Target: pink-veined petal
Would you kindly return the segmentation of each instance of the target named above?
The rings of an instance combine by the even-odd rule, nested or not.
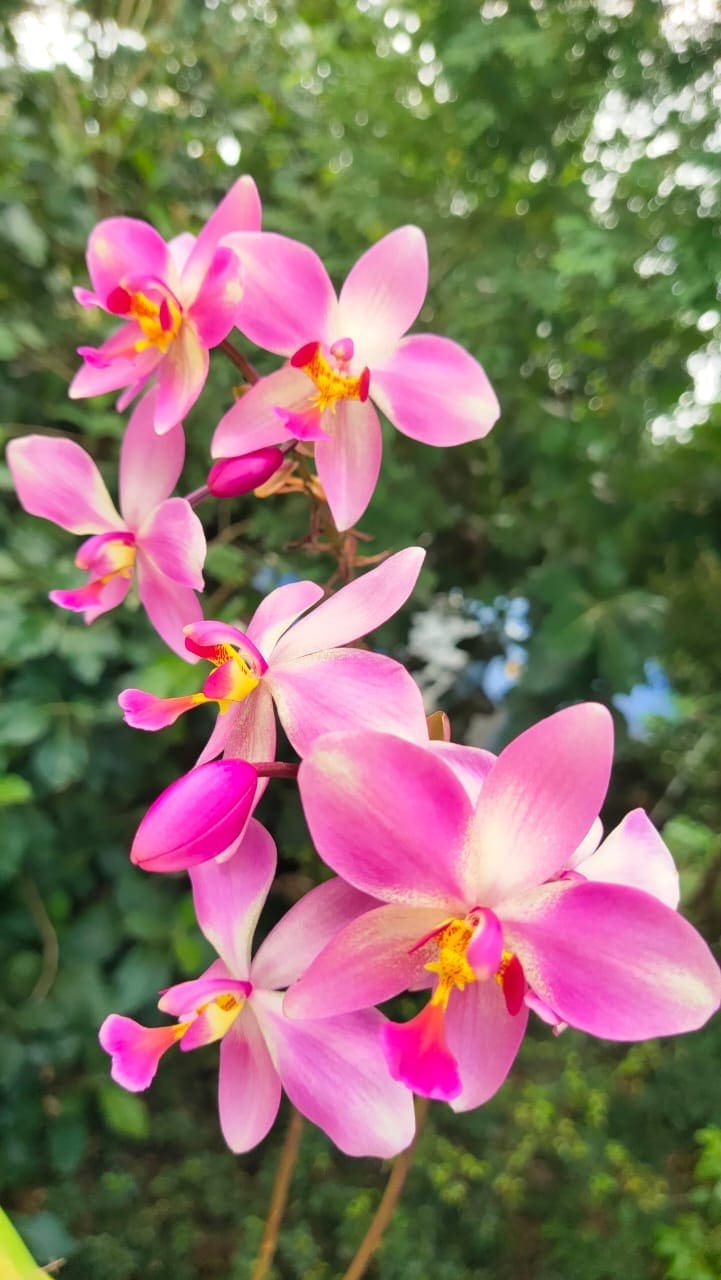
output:
[[[277,862],[276,849],[272,837],[260,823],[251,818],[241,843],[230,859],[221,863],[211,861],[190,869],[194,905],[199,927],[235,978],[244,980],[249,976],[251,944],[260,913],[274,876]]]
[[[202,572],[206,553],[206,542],[202,524],[190,504],[182,497],[168,499],[155,508],[137,533],[137,544],[145,559],[153,563],[156,569],[174,583],[196,590],[202,590],[204,584]]]
[[[70,611],[83,613],[85,624],[91,624],[98,617],[121,604],[129,591],[131,578],[119,575],[115,575],[106,581],[96,580],[74,589],[62,590],[54,590],[48,593],[51,602]]]
[[[405,990],[425,985],[425,963],[438,955],[432,937],[450,913],[441,907],[425,908],[384,905],[366,912],[341,929],[326,945],[286,993],[284,1009],[291,1018],[322,1018],[379,1004]]]
[[[139,548],[136,563],[140,599],[154,628],[169,647],[182,658],[189,662],[197,661],[189,653],[185,645],[184,626],[202,620],[202,609],[194,591],[171,580],[162,573],[151,558],[145,555],[143,548]]]
[[[400,431],[413,439],[435,446],[457,445],[484,437],[491,429],[498,418],[500,409],[495,393],[481,365],[459,345],[448,339],[428,334],[406,337],[381,367],[373,367],[370,391],[378,407]]]
[[[246,1006],[239,1018],[223,1038],[220,1045],[219,1096],[219,1113],[222,1132],[226,1142],[232,1151],[242,1154],[256,1146],[269,1132],[276,1118],[281,1098],[281,1081],[251,1007]]]
[[[185,441],[181,425],[159,438],[153,427],[157,394],[154,388],[138,403],[129,420],[121,447],[119,485],[121,511],[129,528],[136,531],[147,515],[170,495],[182,472],[185,453]]]
[[[281,408],[294,412],[300,412],[309,406],[315,391],[313,383],[303,372],[289,365],[285,366],[263,378],[246,390],[223,416],[215,429],[211,445],[211,457],[218,458],[241,455],[288,440],[290,435],[276,409]]]
[[[245,633],[238,628],[215,619],[208,619],[186,627],[186,645],[189,651],[214,663],[227,661],[225,650],[228,645],[238,649],[252,670],[260,676],[267,668],[265,659]]]
[[[98,533],[124,529],[124,523],[114,506],[97,466],[89,455],[74,441],[38,435],[30,435],[9,441],[6,456],[20,503],[27,512],[46,519],[73,533]]]
[[[199,978],[175,984],[162,992],[158,1004],[159,1010],[172,1016],[182,1019],[195,1015],[203,1005],[226,993],[231,994],[239,999],[247,997],[252,989],[249,982],[232,978],[223,965],[214,962],[206,972]]]
[[[384,901],[419,907],[439,906],[446,916],[453,905],[464,911],[478,899],[467,900],[467,832],[473,809],[459,780],[435,755],[421,747],[391,735],[364,731],[329,734],[317,739],[300,766],[298,784],[311,835],[321,858],[350,884]]]
[[[276,737],[275,715],[271,694],[262,681],[240,704],[235,704],[226,712],[219,714],[214,730],[199,759],[199,763],[204,763],[222,750],[226,757],[259,762],[270,762],[275,759]],[[267,786],[268,779],[260,778],[258,782],[258,799]]]
[[[380,469],[382,453],[382,437],[379,419],[370,401],[360,402],[347,400],[337,403],[334,415],[327,412],[322,415],[322,429],[328,433],[328,439],[318,438],[315,448],[316,467],[336,525],[341,530],[352,528],[362,517],[374,493]]]
[[[182,325],[158,367],[155,418],[155,430],[162,435],[180,423],[198,398],[206,381],[209,365],[209,350],[201,344],[192,323],[186,321]]]
[[[87,264],[94,291],[106,303],[109,294],[128,277],[150,276],[172,285],[175,273],[172,256],[164,240],[150,224],[134,218],[114,217],[102,221],[95,226],[89,237],[87,251]]]
[[[201,282],[199,292],[188,313],[203,346],[211,348],[224,340],[233,327],[243,293],[241,281],[241,265],[230,249],[222,248],[216,250],[207,272]]]
[[[451,1103],[454,1111],[461,1112],[473,1109],[492,1097],[504,1081],[514,1061],[523,1038],[528,1020],[528,1009],[524,1004],[514,1017],[508,1013],[501,986],[493,979],[469,985],[463,992],[452,992],[447,1011],[445,1028],[447,1043],[457,1062],[463,1090]]]
[[[282,664],[274,664],[266,677],[266,683],[272,693],[279,718],[292,745],[301,757],[307,753],[315,740],[321,734],[349,729],[372,729],[380,732],[397,733],[416,741],[425,729],[425,713],[421,693],[410,675],[401,664],[386,656],[356,649],[330,649]]]
[[[455,774],[464,787],[473,805],[477,805],[483,783],[495,763],[496,757],[490,751],[441,740],[428,741],[427,748],[439,757]],[[403,732],[400,728],[397,732]]]
[[[633,1041],[693,1030],[704,1024],[721,1003],[721,973],[705,941],[686,920],[649,894],[623,886],[599,883],[563,881],[547,885],[502,905],[505,945],[517,954],[531,989],[566,1023],[597,1036],[614,1040]]]
[[[603,837],[603,825],[600,818],[596,818],[585,837],[576,848],[566,864],[567,869],[574,869],[597,849]]]
[[[669,907],[676,908],[680,899],[679,877],[672,855],[645,812],[641,808],[631,811],[607,837],[594,853],[574,865],[578,871],[589,880],[628,885],[651,894]]]
[[[471,829],[470,841],[474,852],[474,900],[491,905],[524,887],[541,883],[563,868],[598,814],[607,790],[613,751],[613,723],[608,710],[599,704],[585,703],[569,707],[542,720],[517,737],[501,753],[484,782]]]
[[[239,760],[221,760],[198,766],[168,786],[154,801],[139,824],[131,850],[131,861],[147,870],[156,871],[183,870],[224,853],[238,839],[246,824],[255,794],[256,774],[248,764]]]
[[[167,245],[169,251],[172,257],[177,275],[181,276],[184,268],[195,245],[196,241],[196,236],[188,232],[182,232],[170,240]]]
[[[130,688],[122,691],[117,700],[124,713],[124,720],[131,727],[147,731],[158,731],[174,723],[181,715],[206,701],[203,694],[194,694],[170,698],[161,698],[138,689]]]
[[[392,1078],[402,1083],[420,1095],[441,1101],[450,1101],[460,1094],[462,1086],[457,1063],[447,1044],[445,1033],[445,1014],[443,1009],[431,1001],[410,1021],[402,1024],[387,1022],[382,1029],[382,1040],[385,1058]]]
[[[153,1028],[144,1027],[128,1017],[117,1015],[111,1015],[103,1021],[99,1031],[99,1040],[102,1048],[112,1057],[111,1076],[113,1080],[127,1090],[134,1092],[142,1091],[149,1087],[156,1073],[161,1056],[182,1036],[182,1029],[175,1025]]]
[[[337,305],[334,289],[320,258],[307,246],[298,241],[273,233],[259,232],[237,234],[226,237],[223,243],[232,249],[242,261],[244,294],[236,323],[239,329],[254,342],[269,351],[288,356],[311,340],[326,341]]]
[[[314,604],[323,599],[323,588],[317,584],[309,581],[299,581],[285,584],[270,592],[260,603],[247,627],[247,635],[266,658],[270,657],[280,638],[301,615]]]
[[[273,656],[274,662],[285,662],[324,650],[346,645],[370,633],[394,615],[408,599],[416,584],[425,556],[422,548],[410,547],[394,554],[377,566],[351,582],[325,600],[305,618],[295,623],[276,646]]]
[[[349,336],[353,338],[359,362],[372,368],[377,359],[393,350],[402,336],[415,320],[424,302],[428,284],[428,256],[425,235],[418,227],[406,224],[385,236],[365,252],[352,268],[341,290],[336,324],[338,337]]]
[[[184,298],[192,299],[197,295],[221,240],[233,232],[259,232],[261,224],[261,204],[255,181],[247,174],[237,179],[218,205],[193,242],[183,265],[182,281],[181,286]]]
[[[253,960],[251,977],[255,985],[268,989],[282,989],[296,981],[323,947],[349,923],[360,915],[380,905],[377,900],[357,890],[337,876],[309,891],[291,907],[266,937]]]
[[[380,1042],[381,1016],[372,1010],[316,1022],[290,1020],[281,1013],[282,997],[273,993],[264,993],[254,1001],[254,1009],[272,1049],[284,1089],[298,1110],[326,1133],[337,1146],[348,1155],[391,1157],[410,1144],[414,1132],[414,1118],[411,1094],[388,1078]]]

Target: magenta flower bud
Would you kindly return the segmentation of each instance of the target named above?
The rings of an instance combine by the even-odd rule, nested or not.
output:
[[[228,498],[245,494],[264,484],[280,467],[284,459],[282,451],[276,447],[266,447],[241,456],[219,460],[212,467],[208,475],[207,484],[210,491],[215,497]]]
[[[139,824],[130,853],[131,861],[148,871],[161,872],[184,870],[214,858],[228,850],[240,837],[250,815],[256,791],[257,774],[249,763],[236,759],[224,759],[200,765],[174,782],[157,797]]]

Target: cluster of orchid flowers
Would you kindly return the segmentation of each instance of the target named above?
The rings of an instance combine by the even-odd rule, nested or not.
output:
[[[246,493],[314,457],[311,492],[327,503],[338,531],[351,530],[371,500],[381,462],[381,430],[375,406],[408,437],[441,447],[484,437],[498,417],[497,400],[480,365],[456,343],[428,334],[404,336],[420,311],[427,289],[426,239],[415,226],[397,229],[367,251],[353,267],[338,297],[317,254],[300,242],[260,230],[260,200],[250,177],[238,179],[197,237],[183,233],[167,244],[149,224],[127,217],[103,220],[91,234],[87,259],[92,288],[75,290],[80,303],[121,317],[122,325],[100,348],[79,348],[84,362],[69,390],[76,397],[120,390],[119,411],[140,395],[121,444],[118,513],[92,459],[73,441],[35,434],[11,441],[7,458],[24,509],[86,537],[75,563],[89,575],[85,586],[50,593],[55,603],[93,620],[124,600],[135,572],[139,597],[162,640],[188,661],[211,664],[201,691],[170,699],[127,688],[119,698],[128,725],[155,732],[202,703],[218,708],[214,727],[195,767],[160,794],[138,826],[130,858],[147,872],[189,872],[198,925],[218,955],[203,975],[162,991],[158,1008],[174,1020],[148,1029],[126,1016],[109,1015],[99,1033],[116,1081],[129,1090],[145,1090],[170,1046],[188,1050],[220,1040],[219,1110],[223,1135],[234,1152],[248,1151],[269,1132],[284,1089],[295,1106],[349,1155],[392,1156],[413,1140],[415,1094],[448,1102],[456,1112],[475,1108],[496,1093],[514,1062],[531,1010],[558,1033],[568,1025],[611,1040],[628,1041],[693,1030],[705,1022],[721,1002],[721,973],[705,941],[678,913],[678,877],[671,855],[643,810],[632,811],[604,840],[599,818],[612,765],[613,731],[610,712],[594,702],[564,708],[521,734],[498,755],[452,742],[445,716],[427,717],[419,689],[401,663],[357,643],[398,611],[413,591],[425,554],[419,547],[401,550],[331,595],[311,581],[294,581],[269,592],[244,628],[201,616],[205,536],[194,506],[202,497]],[[244,390],[216,427],[208,485],[187,497],[171,497],[184,463],[183,418],[199,396],[208,373],[210,349],[226,343],[233,327],[285,363]],[[314,848],[334,875],[297,901],[252,954],[252,938],[276,870],[276,845],[253,813],[263,793],[279,777],[295,777]],[[423,1007],[410,1021],[395,1022],[375,1007],[405,992],[418,993]],[[276,715],[301,764],[276,763]]]

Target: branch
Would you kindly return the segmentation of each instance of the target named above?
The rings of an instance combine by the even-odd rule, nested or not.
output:
[[[296,1109],[292,1108],[289,1122],[280,1156],[267,1216],[259,1250],[255,1261],[251,1280],[266,1280],[276,1249],[279,1231],[285,1211],[292,1174],[297,1159],[303,1123],[302,1117]]]

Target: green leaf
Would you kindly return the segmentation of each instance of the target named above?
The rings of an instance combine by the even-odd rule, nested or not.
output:
[[[37,1265],[7,1216],[0,1208],[0,1280],[40,1280],[47,1275]]]
[[[147,1138],[149,1131],[149,1114],[145,1102],[134,1094],[125,1091],[111,1082],[101,1084],[99,1091],[100,1109],[107,1124],[115,1133],[132,1139],[141,1140]]]
[[[29,782],[18,774],[11,773],[0,776],[0,807],[23,804],[28,803],[33,797],[33,789]]]

